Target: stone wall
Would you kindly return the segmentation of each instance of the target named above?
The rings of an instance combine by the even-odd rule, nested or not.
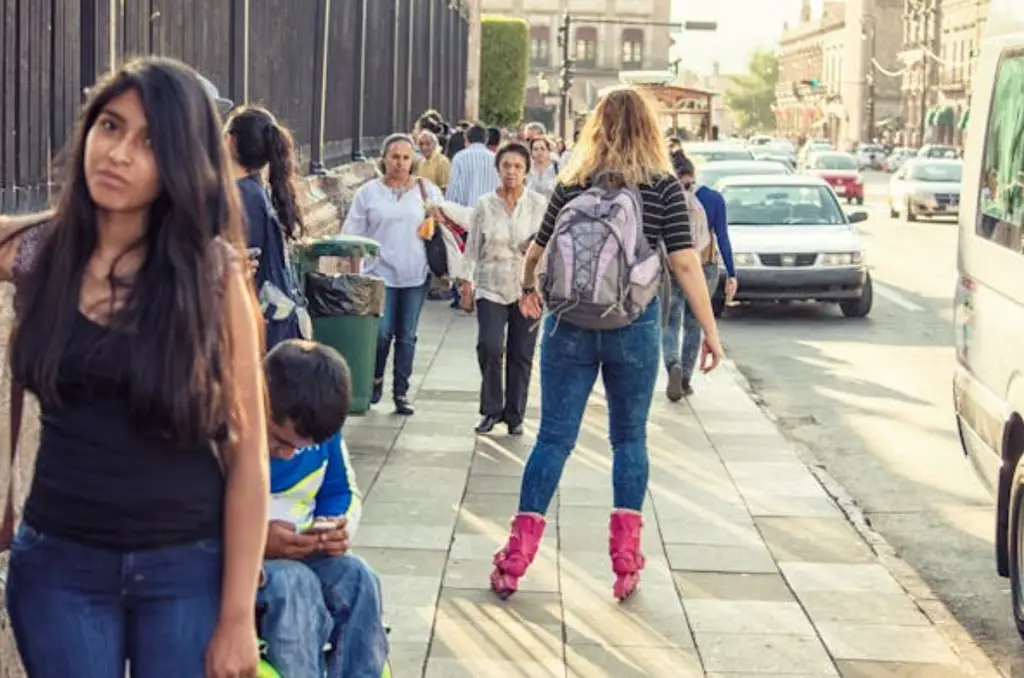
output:
[[[323,176],[312,176],[304,179],[305,190],[301,194],[306,225],[311,236],[337,233],[358,188],[375,176],[376,170],[372,161],[345,165]],[[6,490],[11,473],[8,429],[9,425],[9,371],[6,364],[7,342],[11,325],[11,290],[7,284],[0,287],[0,355],[5,356],[0,375],[0,428],[4,432],[0,437],[0,502],[6,501]],[[38,440],[38,411],[33,401],[26,404],[21,450],[15,474],[15,489],[20,506],[28,487]],[[6,616],[2,588],[0,588],[0,678],[23,678],[24,674],[11,638],[9,621]],[[0,557],[0,574],[6,575],[6,555]]]

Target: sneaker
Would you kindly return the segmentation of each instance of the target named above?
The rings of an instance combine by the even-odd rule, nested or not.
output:
[[[682,393],[684,397],[688,398],[694,394],[694,391],[692,387],[689,379],[684,379],[681,383],[681,387]]]
[[[684,389],[684,378],[682,366],[679,362],[670,365],[668,371],[668,384],[666,388],[666,396],[670,402],[679,402],[685,394]]]

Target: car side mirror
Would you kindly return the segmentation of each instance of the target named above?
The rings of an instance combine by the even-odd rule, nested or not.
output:
[[[856,223],[867,221],[869,217],[868,212],[859,210],[851,212],[846,215],[849,223],[853,224]]]

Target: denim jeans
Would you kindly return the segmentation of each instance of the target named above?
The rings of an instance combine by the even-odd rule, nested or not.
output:
[[[646,427],[659,365],[658,353],[660,306],[656,298],[631,326],[611,331],[583,330],[548,315],[543,324],[540,353],[541,416],[537,441],[528,459],[522,478],[519,511],[546,514],[568,457],[576,443],[587,403],[599,370],[603,380],[609,418],[609,438],[613,454],[612,482],[614,507],[641,511],[646,492],[649,473]]]
[[[684,293],[674,279],[671,286],[672,294],[666,326],[662,330],[661,340],[662,344],[662,352],[666,368],[675,363],[681,363],[684,380],[689,380],[692,376],[698,356],[702,334],[702,330],[687,301]],[[713,293],[718,283],[719,271],[718,266],[713,262],[703,263],[703,270],[709,293]],[[680,352],[680,331],[682,331],[682,347]]]
[[[261,637],[267,644],[267,659],[285,678],[380,678],[388,655],[389,644],[382,620],[380,583],[376,573],[358,556],[348,554],[340,557],[313,556],[303,561],[273,560],[265,562],[266,584],[258,591],[258,602],[267,608],[261,623]],[[323,648],[329,643],[333,649],[325,656]]]
[[[6,599],[17,646],[29,678],[108,678],[124,676],[127,661],[133,678],[203,678],[205,653],[219,614],[222,570],[222,544],[212,539],[182,546],[124,553],[95,548],[42,533],[23,523],[12,545]]]
[[[380,320],[375,371],[375,379],[382,380],[393,340],[395,345],[394,368],[394,396],[398,398],[407,396],[414,362],[417,331],[420,314],[429,290],[429,282],[424,282],[422,286],[407,288],[387,288],[384,312]]]

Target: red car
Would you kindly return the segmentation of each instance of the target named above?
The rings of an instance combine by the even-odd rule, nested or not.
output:
[[[830,151],[815,153],[809,158],[805,169],[806,173],[820,177],[830,184],[840,198],[845,198],[848,203],[856,202],[860,206],[864,201],[864,184],[858,168],[857,159],[851,154],[842,152]]]

